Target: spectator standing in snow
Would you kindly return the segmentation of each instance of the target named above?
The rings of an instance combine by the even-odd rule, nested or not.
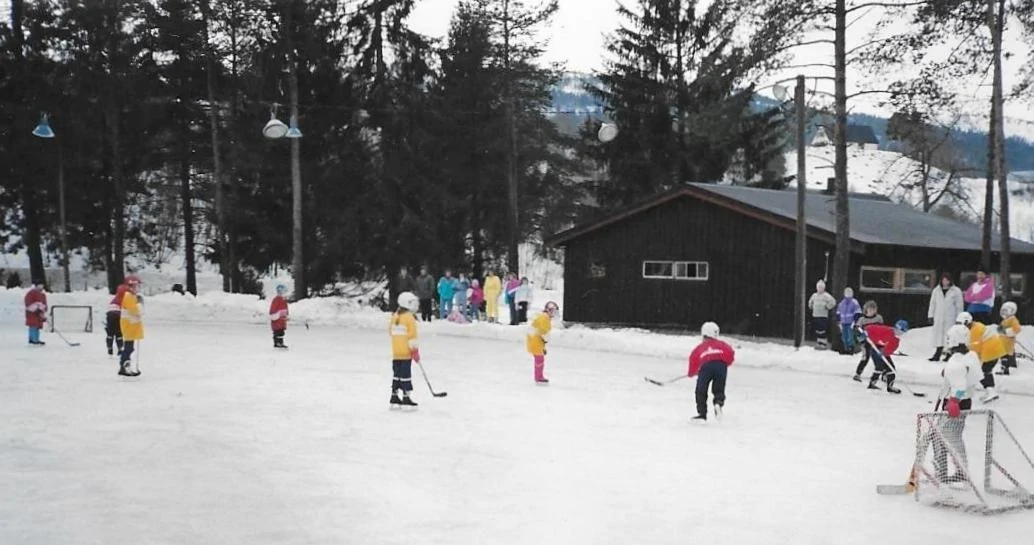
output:
[[[518,317],[518,323],[523,323],[527,322],[528,309],[532,299],[533,291],[531,284],[527,277],[522,277],[515,293],[515,297]]]
[[[500,279],[491,269],[486,275],[484,285],[485,308],[487,321],[491,323],[498,322],[499,312],[498,306],[499,298],[502,292],[502,283]]]
[[[977,271],[977,279],[967,289],[964,295],[964,300],[966,304],[966,311],[972,315],[974,320],[985,325],[991,325],[991,313],[993,309],[996,294],[993,280],[981,266]]]
[[[862,312],[861,306],[853,296],[853,289],[850,287],[845,287],[844,292],[844,296],[837,308],[838,321],[841,329],[842,351],[843,354],[855,354],[855,333],[853,329],[853,325]]]
[[[432,304],[435,288],[435,282],[433,276],[429,274],[427,267],[423,266],[420,274],[416,281],[416,287],[414,293],[418,297],[420,317],[423,322],[430,322],[432,318]]]
[[[507,273],[506,278],[507,278],[505,286],[505,300],[508,306],[510,315],[510,325],[518,325],[518,315],[516,303],[516,292],[520,285],[520,282],[514,273]]]
[[[471,294],[469,299],[470,305],[471,317],[473,321],[481,321],[481,312],[485,304],[484,292],[477,279],[471,281]]]
[[[823,350],[828,348],[828,342],[827,338],[829,326],[829,318],[830,312],[836,308],[837,304],[833,296],[826,292],[826,288],[825,281],[820,279],[816,284],[816,292],[809,298],[808,305],[812,312],[812,324],[816,339],[816,348]]]
[[[935,362],[941,359],[948,329],[954,324],[956,318],[963,310],[963,295],[960,289],[954,285],[950,274],[946,272],[941,276],[940,285],[932,289],[928,310],[928,319],[932,322],[931,340],[936,352],[928,360]]]
[[[451,270],[446,270],[443,276],[439,280],[437,286],[437,290],[439,298],[440,312],[440,319],[446,319],[452,308],[455,291],[455,280],[452,276]]]
[[[455,281],[454,286],[454,306],[459,312],[465,316],[468,316],[468,311],[467,307],[468,301],[468,291],[470,288],[470,282],[465,273],[460,272],[458,277]]]
[[[33,345],[41,346],[46,344],[40,338],[40,333],[47,319],[47,311],[48,307],[47,298],[44,288],[44,281],[41,279],[36,279],[24,298],[25,316],[25,323],[28,329],[28,344]]]

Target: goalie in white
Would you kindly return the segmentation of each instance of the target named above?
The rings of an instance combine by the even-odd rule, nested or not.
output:
[[[933,440],[934,462],[938,480],[943,483],[964,481],[968,472],[967,465],[967,456],[963,439],[966,419],[962,412],[972,410],[972,394],[981,374],[981,361],[977,354],[968,348],[969,330],[963,325],[956,324],[949,329],[946,335],[946,343],[949,353],[942,372],[944,383],[938,403],[941,408],[948,413],[948,417],[940,424],[939,429],[948,445],[938,440]],[[953,474],[948,475],[948,463],[950,459],[948,448],[952,450],[962,467],[957,467]]]

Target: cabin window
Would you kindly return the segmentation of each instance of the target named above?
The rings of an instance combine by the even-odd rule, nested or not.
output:
[[[903,269],[901,272],[901,290],[908,292],[916,292],[929,293],[935,285],[936,271],[932,270]]]
[[[643,261],[642,277],[646,279],[665,279],[706,281],[709,277],[709,262],[683,261]]]
[[[897,269],[891,268],[867,267],[861,267],[860,286],[862,290],[869,291],[896,291],[895,282],[897,275]]]
[[[594,262],[589,265],[589,278],[596,279],[601,279],[606,277],[606,266],[598,262]]]

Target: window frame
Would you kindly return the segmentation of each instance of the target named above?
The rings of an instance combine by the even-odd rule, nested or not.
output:
[[[924,269],[898,268],[899,277],[896,283],[900,286],[899,291],[903,293],[920,293],[929,294],[936,285],[937,271],[934,269]],[[904,283],[908,273],[916,273],[929,275],[932,285],[922,288],[918,288],[910,287]]]
[[[859,291],[883,293],[892,293],[902,291],[898,288],[899,284],[900,268],[879,266],[862,266],[859,271]],[[866,271],[892,272],[892,287],[869,287],[864,284],[864,275]]]
[[[647,280],[667,280],[691,282],[705,282],[709,281],[710,275],[710,263],[706,261],[664,260],[643,260],[641,267],[641,278]],[[648,275],[646,269],[648,264],[662,264],[670,266],[671,271],[670,275]],[[689,271],[691,266],[695,274],[694,276],[678,276],[677,273],[679,266],[683,267],[685,271]],[[705,274],[700,275],[701,266]]]

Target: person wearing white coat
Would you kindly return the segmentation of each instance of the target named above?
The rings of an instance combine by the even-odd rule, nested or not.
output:
[[[935,354],[928,360],[935,362],[941,359],[946,335],[948,330],[955,322],[957,315],[963,311],[964,303],[962,291],[954,285],[950,273],[943,273],[939,285],[932,290],[928,310],[928,318],[932,323],[932,341],[935,348]]]

